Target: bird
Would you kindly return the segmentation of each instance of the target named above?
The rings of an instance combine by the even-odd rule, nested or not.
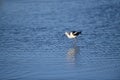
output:
[[[65,32],[65,34],[69,39],[73,39],[77,38],[78,35],[82,33],[81,31],[77,32],[79,31],[71,31],[69,32]]]

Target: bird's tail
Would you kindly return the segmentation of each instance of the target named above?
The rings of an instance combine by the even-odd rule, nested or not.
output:
[[[78,31],[79,34],[82,34],[82,31]]]

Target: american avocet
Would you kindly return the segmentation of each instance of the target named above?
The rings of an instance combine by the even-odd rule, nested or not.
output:
[[[76,38],[80,33],[81,35],[81,30],[80,32],[74,31],[70,31],[72,32],[65,32],[65,34],[68,38],[72,39]]]

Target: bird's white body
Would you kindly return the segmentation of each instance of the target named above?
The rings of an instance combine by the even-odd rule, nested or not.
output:
[[[65,35],[69,38],[71,39],[76,37],[78,36],[75,36],[71,31],[70,33],[66,32],[65,31]]]

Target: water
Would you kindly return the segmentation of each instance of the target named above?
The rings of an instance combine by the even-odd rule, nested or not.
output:
[[[120,21],[120,0],[68,0],[22,0],[18,1],[14,0],[6,0],[1,2],[0,7],[0,80],[120,80],[120,25],[119,27]],[[78,36],[78,42],[74,46],[74,40],[70,40],[65,37],[64,32],[66,31],[70,31],[72,30],[82,31],[82,35]]]

